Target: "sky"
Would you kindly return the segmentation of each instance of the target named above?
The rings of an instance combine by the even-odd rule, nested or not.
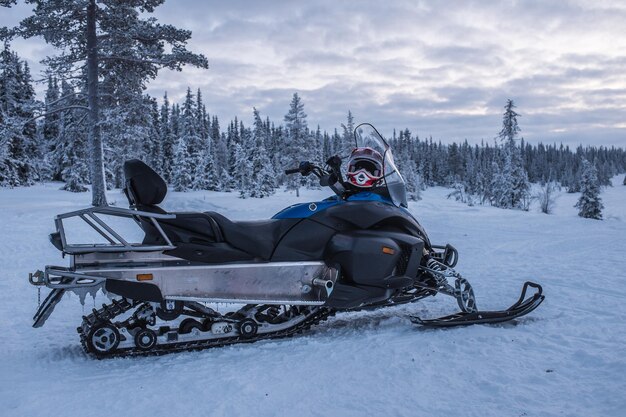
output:
[[[188,86],[202,91],[209,113],[218,115],[223,124],[235,116],[250,124],[253,106],[276,123],[281,124],[294,91],[302,96],[309,125],[330,131],[344,123],[349,109],[357,122],[372,122],[386,136],[394,129],[408,128],[413,134],[447,142],[468,139],[471,143],[494,140],[500,130],[503,108],[508,97],[516,103],[522,135],[528,142],[562,142],[571,146],[579,144],[626,146],[626,1],[379,1],[316,0],[312,1],[209,1],[169,0],[153,14],[160,21],[193,31],[188,48],[207,56],[210,69],[185,68],[182,72],[163,71],[149,84],[147,93],[161,98],[166,90],[171,100],[181,100]],[[41,39],[15,41],[14,48],[31,64],[36,76],[41,67],[38,63],[50,50]],[[0,26],[13,26],[28,13],[29,5],[0,10]]]

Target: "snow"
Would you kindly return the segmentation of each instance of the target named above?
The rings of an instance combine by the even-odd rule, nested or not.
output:
[[[75,295],[64,298],[43,328],[33,329],[30,322],[37,303],[37,291],[27,283],[27,274],[48,264],[66,265],[48,241],[53,215],[87,206],[91,196],[59,191],[60,183],[48,183],[28,188],[0,189],[0,263],[4,275],[0,281],[0,415],[5,416],[164,416],[168,415],[241,416],[360,416],[364,415],[433,416],[623,416],[626,408],[626,325],[624,321],[626,293],[626,188],[618,177],[612,181],[617,186],[602,190],[605,221],[578,218],[574,206],[579,194],[559,194],[553,215],[540,214],[535,207],[529,212],[466,205],[445,198],[449,189],[431,188],[422,193],[423,199],[409,206],[435,243],[453,243],[462,255],[457,269],[473,284],[481,309],[505,308],[516,300],[524,280],[535,280],[543,285],[547,300],[535,312],[512,323],[441,330],[426,329],[413,325],[406,317],[412,313],[428,318],[455,311],[455,300],[442,296],[411,305],[366,312],[342,313],[296,338],[154,357],[95,360],[82,353],[75,328],[95,303],[89,298],[83,308]],[[301,190],[301,198],[282,191],[269,198],[241,200],[235,193],[202,192],[170,193],[163,207],[172,210],[216,210],[236,219],[265,218],[294,202],[315,200],[328,194],[323,191]],[[125,199],[118,189],[109,194],[109,199],[124,207]],[[99,295],[96,306],[106,300]]]

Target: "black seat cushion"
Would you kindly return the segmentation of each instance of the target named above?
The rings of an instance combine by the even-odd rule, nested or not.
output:
[[[124,162],[124,173],[126,180],[126,187],[125,191],[130,204],[137,207],[141,206],[148,207],[154,206],[162,202],[167,192],[167,186],[164,180],[150,167],[140,160],[136,159],[131,159]]]
[[[253,259],[269,260],[276,246],[284,234],[300,220],[298,219],[288,219],[256,221],[234,222],[215,212],[206,213],[175,213],[176,219],[159,219],[158,222],[172,243],[177,247],[175,256],[195,261],[214,262]],[[126,179],[126,194],[132,207],[145,211],[166,214],[157,205],[163,201],[167,192],[167,186],[164,180],[145,163],[137,159],[124,162],[124,172]],[[148,218],[139,218],[140,223],[146,234],[144,240],[144,244],[166,244],[160,234]]]
[[[218,213],[212,212],[208,212],[207,214],[211,216],[220,227],[225,241],[234,247],[266,260],[270,259],[275,248],[282,236],[292,227],[299,222],[299,219],[277,219],[257,221],[241,221],[235,222],[230,220]]]
[[[173,213],[177,217],[173,219],[159,219],[158,222],[177,249],[168,253],[185,259],[210,263],[243,260],[269,260],[273,253],[274,249],[284,234],[300,221],[297,219],[289,219],[234,222],[215,212],[206,213]],[[151,244],[165,244],[159,233],[150,222],[142,220],[142,226],[146,234],[144,243]]]
[[[158,222],[164,232],[176,248],[165,252],[170,255],[191,261],[207,263],[220,263],[238,261],[253,261],[255,256],[234,247],[226,242],[218,225],[210,216],[204,213],[172,213],[177,216],[172,219],[159,219]],[[144,244],[150,244],[163,245],[167,243],[151,222],[141,218],[140,222],[145,232]]]

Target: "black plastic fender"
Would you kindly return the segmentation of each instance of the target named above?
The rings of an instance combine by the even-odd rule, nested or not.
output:
[[[345,233],[339,233],[332,237],[327,246],[324,256],[324,261],[329,265],[339,265],[342,272],[342,278],[346,284],[352,284],[384,287],[389,288],[392,280],[388,279],[393,276],[415,278],[423,253],[424,241],[417,237],[405,234],[383,230],[359,230]]]
[[[106,279],[105,286],[106,291],[131,299],[138,301],[160,302],[164,300],[161,291],[157,285],[149,283],[136,282],[112,279]]]

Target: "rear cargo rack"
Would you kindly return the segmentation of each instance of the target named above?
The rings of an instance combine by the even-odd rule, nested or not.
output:
[[[174,246],[158,222],[157,219],[175,219],[175,214],[162,214],[130,209],[106,206],[107,207],[93,207],[57,215],[55,221],[57,232],[50,235],[51,242],[60,250],[67,254],[76,254],[92,252],[118,252],[135,251],[139,252],[173,250]],[[140,227],[140,218],[149,221],[156,229],[166,244],[162,245],[129,243],[98,215],[107,215],[133,219]],[[70,218],[79,218],[108,241],[108,243],[86,244],[68,244],[63,221]]]

